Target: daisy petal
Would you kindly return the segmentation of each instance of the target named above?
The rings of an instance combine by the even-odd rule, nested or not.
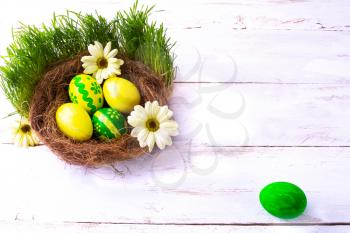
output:
[[[114,73],[117,75],[121,75],[121,70],[119,69]]]
[[[128,118],[127,119],[129,124],[134,127],[143,126],[144,126],[145,122],[145,120],[136,116],[128,116]]]
[[[152,117],[156,117],[158,113],[160,108],[159,105],[158,101],[153,101],[151,105],[151,115]]]
[[[166,145],[165,144],[164,138],[161,134],[157,133],[155,135],[155,139],[156,143],[159,148],[159,149],[163,150],[164,149]]]
[[[149,101],[148,100],[145,104],[145,114],[148,116],[152,115],[151,114],[151,102]]]
[[[115,70],[116,71],[120,69],[120,65],[119,65],[115,62],[111,62],[109,58],[108,63],[108,67]]]
[[[102,69],[101,72],[101,79],[104,80],[104,79],[108,79],[109,75],[108,77],[108,73],[107,69]]]
[[[117,63],[120,67],[121,66],[124,64],[124,60],[120,59],[117,59]]]
[[[108,61],[108,63],[115,64],[117,64],[118,59],[116,58],[109,58]]]
[[[117,55],[118,51],[117,49],[113,49],[112,51],[107,54],[109,55],[106,55],[107,60],[108,59],[113,58]]]
[[[112,69],[106,68],[107,78],[109,78],[113,76],[114,76],[114,72],[112,71],[110,70]]]
[[[28,135],[27,137],[28,145],[30,146],[34,146],[34,141],[32,137],[33,136]]]
[[[98,50],[97,50],[96,46],[91,44],[91,45],[88,46],[88,50],[90,54],[94,57],[100,57],[99,54]]]
[[[155,141],[155,136],[153,132],[149,132],[147,139],[147,145],[149,149],[149,152],[153,152],[152,151],[154,147]]]
[[[99,57],[103,57],[103,50],[104,50],[103,46],[100,42],[96,41],[95,42],[95,48],[97,52],[97,56]]]
[[[137,138],[141,147],[145,147],[147,144],[147,139],[149,135],[149,131],[146,129],[144,128],[138,133]]]
[[[120,66],[124,64],[124,61],[121,59],[113,58],[109,58],[108,61],[112,63],[113,64],[114,64],[119,67]]]
[[[107,46],[104,48],[104,56],[108,58],[109,57],[107,57],[111,49],[111,42],[109,42],[105,45]]]
[[[97,71],[98,69],[99,68],[95,65],[91,66],[87,66],[84,71],[85,74],[91,74]]]
[[[135,110],[131,112],[130,115],[132,117],[140,118],[146,120],[146,116],[145,115],[142,111],[136,110]]]
[[[170,136],[175,136],[179,134],[178,129],[178,125],[176,121],[172,120],[167,120],[169,121],[163,122],[161,123],[160,126],[161,129],[167,131]]]
[[[85,68],[87,68],[89,66],[98,66],[96,65],[98,64],[94,63],[86,62],[88,63],[83,63],[82,67]]]
[[[96,65],[97,58],[94,56],[86,56],[82,57],[81,61],[84,63],[95,63]]]
[[[96,47],[100,50],[103,50],[103,46],[100,42],[96,41],[94,42]]]
[[[139,133],[140,133],[143,128],[141,127],[136,127],[134,128],[133,128],[130,134],[132,137],[137,137]]]
[[[142,114],[145,114],[145,109],[140,105],[136,105],[135,107],[134,105],[134,109],[137,113],[138,112]]]
[[[166,130],[162,129],[161,129],[157,131],[157,135],[158,133],[162,138],[163,141],[166,146],[168,146],[172,145],[172,140],[169,134]]]
[[[28,143],[27,140],[28,140],[26,136],[23,136],[21,143],[20,141],[20,146],[24,147],[28,147]]]
[[[101,76],[102,70],[98,70],[95,77],[97,82],[100,84],[103,82],[103,77]]]
[[[116,69],[112,66],[108,66],[107,68],[109,73],[111,74],[109,75],[112,75],[116,73],[117,69]]]
[[[159,110],[158,115],[157,113],[157,118],[159,122],[162,122],[171,118],[173,114],[171,110],[168,109],[168,106],[162,106]]]

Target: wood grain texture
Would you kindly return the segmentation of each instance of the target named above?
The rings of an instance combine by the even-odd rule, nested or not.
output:
[[[317,84],[308,85],[300,84],[287,85],[273,84],[240,84],[176,83],[173,95],[169,104],[180,126],[180,135],[174,140],[190,143],[199,146],[350,146],[349,127],[350,110],[348,106],[350,99],[350,86],[337,84],[333,85]],[[0,136],[0,142],[10,143],[10,124],[14,119],[8,119],[0,122],[0,128],[3,133]]]
[[[349,102],[350,86],[340,85],[304,85],[300,84],[290,85],[266,84],[176,84],[173,98],[170,102],[180,126],[180,135],[177,139],[181,141],[190,141],[194,144],[216,146],[348,146],[350,141],[348,136],[349,126],[348,121],[350,114],[347,107]]]
[[[176,62],[179,68],[176,82],[218,82],[269,83],[280,83],[284,84],[293,83],[320,84],[349,84],[350,78],[350,32],[288,31],[236,31],[218,26],[213,26],[208,28],[188,30],[170,30],[169,32],[178,43],[175,50],[177,55]]]
[[[181,0],[169,4],[168,2],[163,1],[157,2],[157,7],[162,10],[158,14],[164,16],[164,21],[174,28],[205,28],[214,25],[219,27],[222,26],[230,28],[234,30],[305,30],[328,31],[350,31],[350,21],[348,15],[350,5],[348,1],[338,0],[325,1],[309,0],[292,1],[288,0],[251,0],[243,1],[239,0],[221,1],[212,0],[204,1],[191,1]],[[174,21],[171,16],[176,17],[181,14],[181,17]],[[192,14],[194,9],[197,14]]]
[[[293,233],[348,233],[350,230],[349,226],[285,226],[236,226],[190,225],[145,225],[125,224],[121,225],[117,224],[105,224],[83,223],[66,223],[62,224],[56,223],[42,223],[14,221],[12,222],[0,222],[0,229],[8,233],[21,233],[25,232],[46,233],[110,233],[120,232],[141,233],[139,232],[146,233],[176,233],[180,232],[185,233],[206,233],[210,232],[215,233],[257,233],[255,232],[266,233],[284,232]]]
[[[312,30],[325,31],[329,30],[350,31],[350,21],[348,15],[350,9],[350,5],[348,1],[340,0],[273,0],[234,0],[224,1],[208,0],[204,1],[198,0],[179,0],[175,2],[151,0],[140,0],[141,3],[152,5],[157,3],[155,17],[164,22],[171,28],[191,29],[192,28],[203,28],[213,25],[222,25],[237,30]],[[44,11],[36,6],[44,2],[41,0],[32,0],[31,2],[20,0],[8,1],[2,6],[3,11],[17,12],[14,14],[8,14],[5,23],[7,24],[15,22],[22,19],[27,19],[31,21],[40,22],[54,11],[61,12],[67,9],[78,11],[91,12],[97,10],[105,15],[112,17],[117,9],[127,9],[134,1],[106,0],[90,0],[86,1],[80,0],[73,1],[67,0],[55,1],[48,5],[45,5]],[[39,12],[42,17],[36,17]]]
[[[169,29],[169,35],[178,43],[176,49],[177,59],[176,63],[179,67],[178,82],[257,82],[290,83],[349,83],[350,44],[350,20],[348,16],[350,5],[348,1],[339,0],[327,1],[262,1],[256,0],[243,2],[239,0],[219,2],[213,0],[209,1],[173,1],[142,1],[147,4],[158,3],[152,18],[164,23]],[[11,26],[18,27],[18,21],[22,21],[28,24],[39,24],[49,21],[54,11],[61,15],[67,9],[85,12],[94,12],[95,10],[110,18],[114,16],[116,9],[127,9],[133,1],[119,1],[115,0],[101,1],[96,0],[84,1],[56,1],[46,6],[44,10],[36,6],[43,0],[23,1],[7,1],[3,7],[3,12],[17,12],[13,14],[0,14],[2,38],[0,42],[0,52],[4,50],[11,41]],[[192,10],[197,10],[195,15]]]
[[[95,170],[86,170],[79,167],[69,166],[60,161],[45,147],[27,149],[18,149],[10,145],[1,145],[0,168],[0,180],[2,187],[0,202],[0,220],[7,221],[64,222],[94,222],[156,224],[267,224],[272,223],[295,224],[308,223],[306,224],[339,223],[350,222],[349,204],[350,187],[346,185],[350,159],[350,148],[240,148],[230,147],[226,148],[194,147],[178,143],[162,153],[119,164],[116,169],[126,172],[124,177],[114,173],[108,167]],[[274,181],[288,181],[297,184],[305,191],[308,198],[308,207],[304,215],[296,220],[288,221],[279,220],[266,213],[259,204],[259,191],[267,184]]]
[[[178,42],[176,46],[178,73],[173,97],[170,104],[181,127],[181,135],[176,138],[174,146],[158,154],[118,164],[116,168],[124,172],[126,176],[119,176],[109,167],[93,170],[67,165],[59,160],[44,146],[22,150],[9,144],[12,118],[0,121],[0,143],[0,231],[9,232],[216,232],[303,232],[348,233],[350,229],[348,172],[350,164],[349,111],[350,55],[350,2],[342,0],[250,0],[208,1],[192,0],[166,1],[146,0],[140,2],[148,4],[157,3],[152,19],[164,22],[171,37]],[[105,0],[66,0],[46,2],[42,0],[15,0],[3,2],[0,11],[0,55],[11,40],[11,28],[17,21],[39,24],[50,19],[54,11],[62,13],[67,9],[85,12],[97,12],[111,18],[116,10],[129,8],[133,1]],[[306,213],[296,220],[282,221],[267,214],[259,205],[258,193],[265,184],[280,180],[294,182],[305,190],[309,203]],[[0,118],[14,110],[0,94]],[[271,224],[281,224],[287,226],[271,226]]]

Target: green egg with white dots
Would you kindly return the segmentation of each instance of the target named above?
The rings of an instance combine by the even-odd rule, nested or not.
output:
[[[127,132],[127,122],[123,114],[116,110],[111,108],[101,108],[94,113],[92,119],[94,130],[95,136],[100,139],[116,139],[120,137]]]

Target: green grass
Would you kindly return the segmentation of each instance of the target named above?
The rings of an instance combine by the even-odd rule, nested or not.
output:
[[[153,8],[154,7],[146,7],[142,6],[139,10],[137,2],[131,7],[129,12],[121,12],[117,13],[117,21],[120,46],[123,52],[133,59],[139,60],[153,69],[157,74],[162,75],[167,85],[171,84],[175,75],[175,71],[173,62],[174,58],[171,52],[172,49],[175,44],[167,37],[165,28],[164,28],[163,24],[158,25],[154,22],[149,23],[149,16]]]
[[[171,52],[174,44],[170,42],[170,39],[166,37],[166,31],[162,23],[158,29],[154,23],[146,27],[144,42],[140,46],[135,55],[135,59],[143,61],[147,65],[152,68],[155,72],[162,75],[166,84],[169,85],[171,84],[175,75],[175,71],[173,61],[174,61],[174,57]]]
[[[121,12],[117,13],[116,17],[110,21],[100,15],[84,14],[69,12],[64,15],[54,15],[50,24],[40,26],[40,27],[22,24],[20,29],[13,31],[13,42],[7,47],[7,55],[4,59],[4,65],[0,67],[0,85],[8,99],[9,99],[19,114],[28,117],[29,105],[35,86],[49,66],[63,60],[68,59],[82,52],[87,50],[87,46],[95,41],[98,41],[105,45],[110,40],[113,47],[118,49],[132,59],[140,60],[164,78],[164,81],[169,85],[171,84],[175,74],[171,50],[174,45],[167,36],[163,25],[158,26],[154,23],[149,23],[149,16],[153,7],[139,7],[137,0],[128,12]]]

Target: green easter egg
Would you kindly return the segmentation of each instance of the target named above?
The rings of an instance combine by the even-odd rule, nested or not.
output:
[[[264,187],[260,193],[260,202],[264,209],[271,214],[276,217],[283,219],[290,219],[295,218],[301,215],[304,211],[307,205],[307,199],[305,193],[297,186],[291,183],[285,182],[274,182]]]
[[[94,114],[92,120],[94,128],[95,135],[99,138],[102,139],[110,139],[119,138],[119,137],[127,132],[127,123],[124,116],[118,111],[114,109],[110,108],[104,108],[97,110]]]
[[[88,75],[82,74],[74,76],[69,85],[69,94],[71,102],[80,105],[90,114],[103,107],[103,94],[101,86],[97,83],[96,79]]]

